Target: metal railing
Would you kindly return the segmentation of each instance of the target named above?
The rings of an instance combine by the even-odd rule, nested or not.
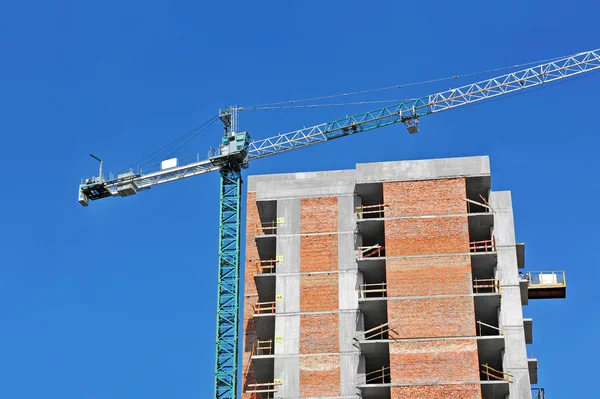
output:
[[[382,281],[381,283],[377,283],[361,284],[359,291],[359,298],[380,297],[385,297],[387,290],[387,283]]]
[[[496,249],[495,239],[493,236],[492,239],[487,240],[475,241],[469,243],[470,252],[473,253],[485,253],[494,252]]]
[[[255,235],[259,236],[266,235],[273,235],[277,233],[277,223],[276,221],[272,221],[270,222],[266,222],[257,224],[255,227]]]
[[[254,305],[254,315],[269,314],[275,314],[276,302],[259,302],[255,304]]]
[[[501,291],[500,281],[497,279],[490,278],[492,279],[473,279],[473,288],[475,293],[497,293]]]
[[[390,382],[390,367],[380,367],[382,368],[365,374],[365,384],[381,384]]]
[[[359,259],[372,258],[379,258],[385,256],[384,253],[384,247],[378,244],[376,244],[372,246],[368,246],[358,247],[358,255]]]
[[[490,381],[490,379],[506,381],[510,383],[511,381],[512,375],[506,372],[494,369],[487,364],[481,364],[482,368],[481,370],[482,374],[486,375],[487,377],[487,381]]]
[[[566,277],[564,271],[536,271],[526,273],[525,279],[529,281],[529,288],[539,288],[562,287],[566,287]]]
[[[272,340],[259,340],[255,342],[254,341],[252,349],[251,356],[272,355],[273,353],[273,345]]]
[[[477,326],[478,336],[502,335],[503,335],[503,331],[499,328],[495,326],[488,324],[485,323],[478,320],[476,322]],[[483,329],[486,328],[492,329],[498,332],[497,334],[483,334]]]
[[[357,219],[374,218],[381,218],[385,217],[385,208],[389,208],[389,204],[383,203],[384,204],[369,205],[357,206],[355,210]]]

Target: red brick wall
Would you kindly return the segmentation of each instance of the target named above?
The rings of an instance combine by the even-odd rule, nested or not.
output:
[[[339,353],[339,334],[338,313],[327,313],[325,314],[305,314],[300,316],[300,354]]]
[[[256,285],[253,276],[256,272],[255,264],[246,262],[246,266],[244,270],[244,282],[245,282],[243,310],[243,340],[242,371],[243,375],[242,380],[242,392],[246,390],[248,384],[255,384],[253,365],[250,358],[252,346],[257,339],[254,321],[253,320],[253,306],[258,300]],[[252,192],[247,193],[246,214],[246,260],[257,259],[259,255],[255,239],[256,226],[260,225],[260,218],[256,201],[256,194]],[[251,398],[249,394],[243,394],[243,399]]]
[[[256,231],[256,227],[260,225],[260,217],[256,201],[256,193],[252,192],[247,193],[246,212],[246,260],[254,259],[258,259],[258,251],[255,239]]]
[[[383,182],[384,202],[390,205],[387,216],[433,215],[456,214],[463,214],[467,212],[466,202],[464,200],[466,197],[466,182],[464,178],[458,178],[454,179],[449,179],[418,181],[400,182]]]
[[[472,294],[472,274],[470,256],[461,256],[417,257],[386,260],[388,292],[387,297],[415,296],[451,294]]]
[[[475,336],[475,331],[474,303],[473,298],[468,297],[417,298],[397,300],[389,300],[387,304],[388,308],[388,319],[392,326],[398,332],[392,335],[397,338],[426,338]]]
[[[383,183],[384,202],[391,205],[386,217],[410,216],[406,218],[385,221],[385,240],[386,256],[413,256],[408,258],[386,259],[386,270],[388,287],[387,297],[422,297],[388,301],[388,320],[396,331],[392,336],[398,338],[421,338],[470,337],[475,335],[474,299],[470,296],[429,297],[433,295],[456,295],[473,293],[470,256],[434,256],[438,254],[469,253],[468,217],[464,216],[449,217],[444,215],[465,214],[467,210],[464,200],[466,193],[465,178],[439,180]],[[479,370],[476,340],[390,342],[391,382],[395,383],[479,381]],[[448,385],[440,386],[392,387],[392,398],[422,399],[435,398],[481,398],[480,386],[475,385]],[[432,255],[416,257],[412,255]],[[423,218],[417,216],[435,216]]]
[[[466,216],[453,217],[419,218],[389,220],[385,220],[385,244],[386,256],[419,255],[465,253],[469,253],[469,241],[468,220]]]
[[[435,386],[411,386],[391,387],[391,398],[406,399],[481,399],[481,390],[480,385],[439,385]]]
[[[309,275],[305,274],[300,276],[300,312],[331,311],[335,311],[339,308],[338,295],[338,273],[327,274],[315,274]]]
[[[301,236],[300,243],[300,272],[329,271],[338,269],[338,238],[336,233],[338,217],[337,209],[338,203],[337,197],[320,197],[318,198],[307,198],[301,199],[300,216],[301,231],[304,233],[329,233],[331,234],[308,235]]]
[[[336,233],[338,229],[338,197],[320,197],[318,198],[302,198],[300,206],[300,230],[302,234],[315,233],[326,233],[315,235],[302,235],[300,239],[300,270],[303,274],[309,272],[338,271],[338,237]],[[300,358],[300,397],[336,396],[340,395],[340,364],[339,355],[332,356],[304,356]],[[300,316],[300,354],[308,354],[339,353],[339,329],[337,312],[324,314],[304,314]],[[300,275],[300,312],[338,311],[338,273],[322,273],[310,275],[306,274]]]
[[[340,359],[338,354],[331,356],[300,357],[300,397],[340,396]]]
[[[385,244],[387,256],[469,252],[468,220],[466,216],[460,217],[414,218],[394,220],[385,220]],[[465,179],[447,179],[445,180],[383,183],[384,202],[390,205],[387,216],[414,216],[445,215],[461,213],[466,213],[466,203],[462,200],[466,197]]]
[[[323,235],[300,236],[300,272],[330,271],[338,269],[338,238],[337,234],[327,234]]]
[[[395,384],[430,382],[446,382],[479,381],[477,350],[477,342],[474,340],[428,341],[402,342],[393,342],[389,344],[391,366],[391,382]]]
[[[316,198],[302,198],[300,205],[300,233],[306,233],[329,232],[336,232],[338,229],[338,197],[318,197]]]

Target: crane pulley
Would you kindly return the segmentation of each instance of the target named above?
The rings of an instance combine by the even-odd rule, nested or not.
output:
[[[253,160],[402,122],[411,134],[417,133],[420,117],[531,88],[555,81],[600,69],[600,48],[576,54],[510,73],[359,114],[264,139],[251,141],[248,132],[237,132],[237,112],[245,108],[231,108],[219,113],[219,117],[224,125],[224,133],[221,144],[206,160],[197,160],[181,165],[174,163],[163,163],[160,169],[148,171],[130,171],[106,178],[102,175],[102,161],[94,156],[101,163],[99,176],[88,179],[79,185],[79,204],[88,206],[89,201],[114,196],[129,196],[157,185],[219,170],[221,177],[220,225],[218,281],[217,342],[215,374],[215,397],[221,399],[234,399],[237,395],[238,334],[240,257],[240,230],[242,185],[241,172]]]

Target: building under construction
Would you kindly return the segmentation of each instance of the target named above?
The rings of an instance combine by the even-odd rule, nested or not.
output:
[[[537,360],[527,357],[527,344],[532,344],[532,320],[523,318],[522,306],[532,299],[565,298],[566,282],[563,271],[524,272],[524,245],[516,242],[510,191],[492,192],[488,157],[461,158],[358,164],[354,170],[251,176],[248,183],[242,390],[244,398],[404,398],[517,399],[543,397],[543,389],[531,387],[537,383]]]

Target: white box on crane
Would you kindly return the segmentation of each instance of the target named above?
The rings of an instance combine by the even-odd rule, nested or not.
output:
[[[161,162],[161,170],[172,168],[178,166],[178,159],[176,158],[170,158],[172,159],[168,159]]]

